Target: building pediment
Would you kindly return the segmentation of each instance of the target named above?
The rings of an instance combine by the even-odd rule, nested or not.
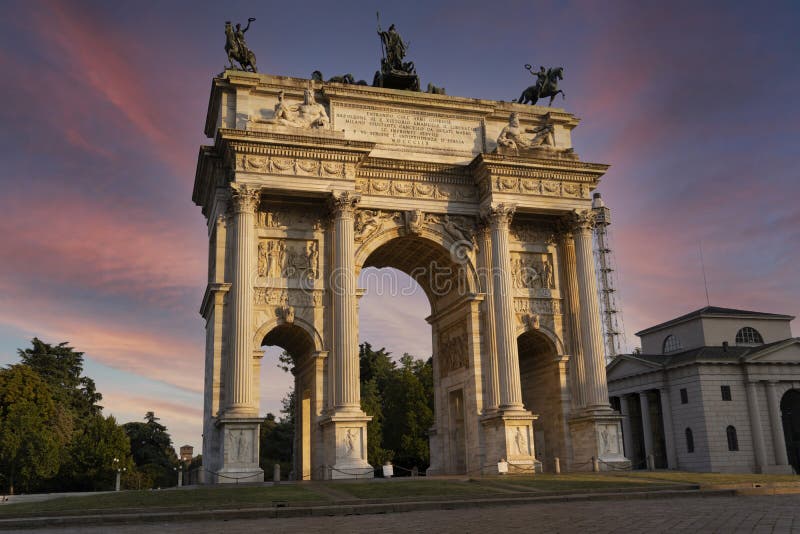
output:
[[[659,370],[663,367],[661,364],[643,360],[631,355],[620,355],[607,366],[607,379],[610,381],[625,378],[629,376],[651,372]]]
[[[750,363],[779,363],[800,364],[800,338],[792,338],[782,341],[770,344],[760,348],[756,347],[743,358],[744,361]]]

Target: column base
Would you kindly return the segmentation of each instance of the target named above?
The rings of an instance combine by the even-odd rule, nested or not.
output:
[[[561,467],[569,471],[593,471],[593,457],[599,460],[600,471],[625,470],[630,469],[631,463],[624,455],[623,450],[621,422],[622,417],[609,407],[599,407],[575,413],[568,421],[572,443],[573,457],[570,465]]]
[[[791,465],[768,465],[756,470],[762,474],[786,474],[790,475],[795,474],[793,469]]]
[[[499,474],[498,462],[507,462],[508,474],[533,474],[541,469],[541,464],[535,457],[535,450],[533,436],[533,422],[539,417],[526,410],[518,409],[500,410],[482,417],[480,421],[484,431],[486,452],[485,456],[486,462],[481,468],[482,474]]]
[[[324,418],[320,423],[322,428],[325,456],[325,462],[321,469],[322,478],[327,480],[336,479],[361,479],[374,477],[374,468],[367,462],[367,423],[373,419],[360,410],[338,411]]]
[[[218,464],[222,467],[209,476],[211,483],[241,483],[264,482],[264,472],[259,466],[259,431],[261,419],[257,417],[231,417],[228,412],[215,423],[220,430],[221,444],[221,460]]]

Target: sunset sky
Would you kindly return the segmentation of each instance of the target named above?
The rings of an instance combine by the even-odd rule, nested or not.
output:
[[[52,343],[67,341],[87,355],[86,373],[96,380],[107,410],[123,422],[140,419],[151,409],[171,431],[175,443],[200,446],[205,326],[198,312],[205,285],[207,244],[205,220],[190,200],[199,145],[210,142],[202,134],[212,77],[225,66],[223,22],[257,18],[247,36],[261,72],[307,78],[317,68],[329,77],[348,72],[370,81],[381,56],[374,12],[379,8],[384,29],[395,22],[423,81],[446,87],[450,95],[502,100],[514,99],[533,80],[522,64],[563,66],[566,100],[556,102],[582,119],[572,138],[582,160],[612,164],[599,189],[613,211],[612,238],[617,260],[621,306],[629,347],[636,346],[635,331],[706,305],[698,246],[702,244],[712,305],[800,315],[800,102],[800,5],[796,2],[565,2],[322,2],[43,2],[6,0],[0,7],[0,120],[0,366],[17,362],[16,352],[35,336]],[[361,313],[362,339],[395,352],[429,357],[428,303],[420,293],[406,298],[364,296]],[[270,359],[264,363],[264,409],[276,412],[289,380]]]

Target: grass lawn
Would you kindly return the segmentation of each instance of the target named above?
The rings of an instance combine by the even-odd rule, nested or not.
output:
[[[126,491],[88,496],[56,498],[48,501],[0,505],[0,516],[36,515],[45,513],[64,512],[87,514],[93,511],[120,511],[145,508],[156,512],[159,508],[172,509],[212,509],[271,505],[273,501],[305,502],[318,501],[328,501],[326,496],[315,493],[306,487],[286,484],[273,487],[206,487],[177,490]]]
[[[434,480],[421,480],[395,479],[370,482],[354,483],[343,483],[333,486],[337,491],[347,493],[357,498],[364,499],[399,498],[449,496],[495,496],[504,492],[495,488],[472,481]]]

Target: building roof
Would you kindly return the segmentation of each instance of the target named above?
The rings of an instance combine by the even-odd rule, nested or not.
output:
[[[676,318],[670,320],[645,329],[634,334],[640,336],[645,335],[658,330],[697,318],[704,317],[744,317],[792,321],[795,317],[794,316],[761,312],[736,309],[711,306],[707,306]]]
[[[800,342],[800,338],[789,338],[770,343],[752,346],[706,346],[679,352],[667,354],[625,354],[611,362],[606,368],[610,368],[618,361],[622,359],[639,360],[658,367],[663,368],[692,363],[736,363],[747,357],[752,356],[774,346],[787,343]]]

